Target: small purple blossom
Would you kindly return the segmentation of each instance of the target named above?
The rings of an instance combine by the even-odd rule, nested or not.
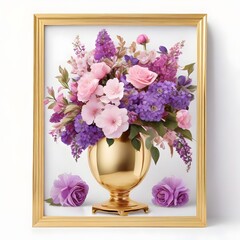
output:
[[[125,55],[124,58],[126,62],[130,62],[132,66],[133,66],[139,63],[139,60],[138,59],[133,57],[134,56]]]
[[[50,193],[52,200],[53,204],[59,204],[63,206],[73,206],[71,207],[81,206],[85,200],[88,193],[89,188],[88,186],[79,176],[70,174],[62,174],[60,175],[59,175],[57,180],[55,180],[52,188]]]
[[[188,172],[191,166],[192,158],[192,156],[191,147],[189,146],[184,137],[180,134],[179,134],[177,139],[174,141],[173,146],[176,150],[180,156],[180,157],[184,162],[187,166],[187,170]]]
[[[167,48],[164,46],[160,46],[159,49],[162,54],[167,54],[168,52]]]
[[[94,58],[99,61],[100,60],[104,58],[110,58],[114,56],[115,56],[116,52],[116,48],[115,48],[114,44],[109,35],[105,29],[104,29],[99,32],[96,40]]]
[[[191,78],[186,78],[186,77],[181,75],[181,76],[178,77],[178,85],[181,86],[189,86],[191,84],[192,80]]]
[[[158,205],[164,207],[177,207],[185,205],[189,200],[189,189],[184,185],[183,180],[175,177],[165,177],[164,179],[152,188],[152,192],[153,198],[152,200],[153,204]]]

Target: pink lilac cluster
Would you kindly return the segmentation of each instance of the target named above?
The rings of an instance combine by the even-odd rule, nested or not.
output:
[[[186,148],[186,139],[192,139],[190,130],[191,124],[191,117],[189,111],[189,105],[194,98],[192,80],[189,76],[191,64],[184,67],[179,65],[179,59],[184,45],[184,41],[178,43],[169,49],[160,45],[158,50],[147,49],[147,44],[152,40],[145,34],[139,34],[129,47],[121,36],[117,36],[118,44],[113,41],[106,29],[102,29],[97,36],[94,49],[87,50],[78,35],[73,43],[74,54],[68,62],[72,68],[70,74],[65,68],[59,67],[60,76],[57,77],[61,85],[56,93],[52,87],[47,89],[49,94],[44,101],[53,112],[50,121],[53,125],[51,133],[55,140],[60,138],[62,142],[70,146],[72,151],[72,155],[77,159],[88,146],[94,146],[101,138],[114,139],[119,138],[124,132],[128,133],[133,146],[137,149],[134,143],[142,131],[149,136],[150,142],[149,149],[159,147],[163,149],[166,143],[172,151],[174,147],[187,165],[191,162],[190,147]],[[180,70],[187,71],[186,75],[177,75]],[[130,134],[138,129],[136,134]],[[179,149],[184,147],[184,151]],[[159,159],[154,159],[155,163]]]
[[[152,188],[152,192],[153,198],[152,200],[153,204],[164,207],[177,207],[185,205],[189,200],[189,190],[185,185],[182,179],[174,177],[165,177],[164,179]]]

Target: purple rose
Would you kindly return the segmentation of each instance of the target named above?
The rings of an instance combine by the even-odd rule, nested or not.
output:
[[[55,180],[50,194],[53,202],[55,204],[60,204],[63,206],[78,206],[82,205],[85,200],[86,196],[87,196],[89,187],[88,186],[79,176],[70,174],[63,174],[58,176],[59,179]]]
[[[189,200],[189,189],[186,188],[182,180],[182,179],[171,177],[168,178],[166,177],[159,183],[152,188],[152,194],[154,198],[153,198],[152,202],[156,205],[162,206],[165,207],[173,207],[182,206],[186,204]]]

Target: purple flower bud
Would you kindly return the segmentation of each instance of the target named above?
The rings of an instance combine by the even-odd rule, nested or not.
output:
[[[166,47],[162,46],[160,46],[159,49],[161,53],[166,54],[168,53],[168,51]]]
[[[125,54],[124,58],[127,63],[130,59],[130,56],[126,55]]]
[[[181,76],[178,77],[178,83],[180,86],[184,86],[186,81],[186,77],[181,75]]]

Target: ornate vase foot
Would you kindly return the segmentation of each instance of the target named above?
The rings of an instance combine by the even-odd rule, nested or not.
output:
[[[137,211],[142,210],[146,213],[147,213],[149,209],[147,205],[145,204],[139,203],[134,201],[129,198],[129,192],[120,193],[118,192],[113,192],[115,193],[111,193],[111,196],[110,200],[101,204],[97,204],[93,205],[92,209],[92,213],[97,213],[95,212],[100,211],[110,213],[115,213],[121,216],[126,216],[129,214],[128,213]]]

